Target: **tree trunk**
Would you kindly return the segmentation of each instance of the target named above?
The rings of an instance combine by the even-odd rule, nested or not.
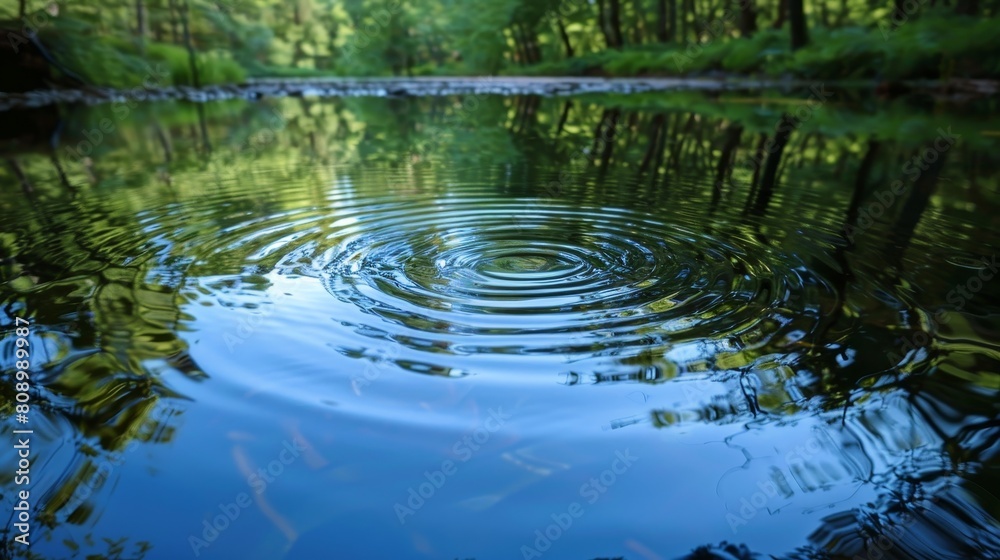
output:
[[[878,157],[881,145],[877,140],[869,140],[867,148],[861,162],[856,176],[853,194],[847,210],[844,231],[853,231],[870,178],[872,172]],[[853,235],[849,235],[848,240],[853,244]]]
[[[654,148],[656,156],[652,168],[652,172],[650,178],[650,185],[656,184],[660,168],[662,164],[665,151],[665,146],[666,138],[669,133],[670,127],[670,123],[668,117],[664,116],[663,121],[663,125],[657,137],[656,145]]]
[[[7,158],[6,161],[20,181],[23,193],[30,197],[34,190],[33,186],[31,184],[29,179],[15,158]]]
[[[557,18],[557,25],[559,33],[565,49],[567,58],[574,58],[574,50],[570,41],[567,31],[563,22],[561,18]]]
[[[182,29],[185,46],[188,52],[189,62],[192,75],[192,85],[196,88],[200,88],[200,81],[197,64],[197,59],[190,32],[189,19],[189,8],[188,1],[184,0],[180,10]]]
[[[779,29],[783,27],[785,21],[787,9],[787,0],[779,0],[777,9],[776,18],[773,24],[773,29]]]
[[[804,47],[809,41],[808,37],[807,24],[804,12],[804,0],[788,0],[788,11],[791,35],[791,48],[794,50]]]
[[[657,40],[662,43],[665,43],[669,41],[668,28],[668,5],[667,0],[658,0],[657,5],[657,25],[656,30]]]
[[[827,5],[826,0],[819,0],[819,4],[820,22],[821,26],[827,28],[831,27],[830,24],[830,14]]]
[[[677,0],[668,0],[670,13],[669,40],[671,42],[678,40],[677,33],[678,18],[677,7]]]
[[[901,19],[905,14],[904,8],[905,0],[894,0],[893,5],[893,10],[892,17],[890,17],[890,23],[893,23],[893,27],[895,27],[894,21],[897,19]]]
[[[556,132],[556,137],[560,136],[563,130],[571,109],[572,107],[572,101],[567,100],[564,105],[562,113],[559,120]]]
[[[136,0],[135,4],[136,8],[136,33],[140,40],[143,41],[147,33],[146,24],[145,9],[143,0]]]
[[[699,29],[701,27],[698,16],[697,4],[697,0],[688,0],[688,9],[692,16],[692,20],[691,24],[693,35],[693,41],[697,43],[701,40]]]
[[[164,152],[164,163],[168,164],[172,162],[172,152],[171,145],[168,138],[161,127],[158,122],[154,122],[154,129],[157,138]]]
[[[889,242],[893,244],[893,250],[887,264],[896,270],[899,275],[903,268],[903,259],[909,246],[916,228],[922,218],[923,213],[927,207],[930,199],[937,187],[940,175],[945,163],[947,152],[943,152],[914,182],[909,195],[897,221],[890,231]],[[925,149],[936,149],[931,145],[927,145]],[[920,150],[916,153],[924,153],[925,150]]]
[[[667,118],[662,114],[656,114],[652,120],[651,131],[649,135],[647,150],[641,163],[639,169],[639,174],[644,174],[651,162],[654,154],[659,143],[659,138]]]
[[[767,149],[768,154],[761,177],[761,188],[754,209],[754,213],[763,215],[772,196],[777,179],[779,165],[785,148],[795,127],[796,119],[785,113],[777,126],[771,147]]]
[[[601,120],[595,130],[593,146],[590,153],[590,158],[596,158],[599,152],[601,161],[599,165],[602,169],[606,169],[612,153],[616,137],[618,133],[617,129],[620,113],[618,110],[613,110],[605,109],[602,114]],[[603,149],[599,150],[598,147],[601,142],[604,142]]]
[[[620,114],[619,110],[612,110],[606,123],[604,136],[605,144],[604,150],[601,156],[601,171],[607,171],[615,144],[617,132],[616,126],[618,125]]]
[[[609,24],[615,39],[615,47],[619,48],[623,46],[621,16],[620,0],[609,0]]]
[[[632,10],[634,19],[633,36],[633,44],[640,45],[644,43],[645,37],[645,19],[640,4],[640,0],[633,0],[632,5]]]
[[[610,113],[610,109],[604,109],[600,119],[595,129],[593,137],[593,144],[589,154],[591,158],[594,158],[598,152],[598,144],[601,140],[605,124],[608,119]]]
[[[203,150],[207,153],[211,151],[212,149],[207,129],[207,121],[204,110],[205,104],[203,103],[195,103],[199,120],[199,125],[201,136]]]
[[[609,32],[606,22],[606,15],[605,0],[597,0],[596,2],[598,10],[598,14],[597,21],[601,30],[602,34],[605,38],[606,48],[610,49],[615,47],[613,34]]]
[[[20,0],[19,5],[19,19],[23,21],[26,15],[26,0]]]
[[[678,42],[683,44],[686,40],[687,34],[687,0],[680,0],[680,24],[679,33],[677,34]]]
[[[695,122],[696,113],[690,112],[688,117],[679,135],[675,133],[673,136],[675,139],[673,143],[673,149],[671,153],[671,160],[670,164],[676,173],[680,173],[681,156]]]
[[[958,0],[955,10],[957,14],[962,15],[974,16],[979,12],[978,0]]]
[[[513,26],[511,30],[514,41],[515,51],[519,65],[524,65],[528,64],[527,59],[526,49],[520,32],[518,26]]]
[[[744,206],[744,214],[748,212],[751,208],[751,204],[755,197],[758,188],[761,165],[764,157],[766,144],[768,137],[767,133],[760,133],[757,145],[754,152],[752,162],[754,162],[749,191]]]
[[[532,64],[532,56],[528,37],[523,25],[519,23],[516,25],[522,46],[524,64]]]
[[[536,30],[533,27],[528,35],[528,38],[530,49],[529,51],[532,57],[532,62],[535,64],[542,62],[542,55],[539,46],[537,34]]]
[[[757,30],[756,12],[753,0],[737,0],[738,3],[742,3],[740,11],[740,33],[742,38],[750,38]]]
[[[540,62],[541,56],[536,42],[529,31],[524,25],[519,23],[518,28],[523,42],[526,61],[529,64],[534,64]]]
[[[733,157],[738,146],[743,131],[743,127],[732,123],[727,129],[716,171],[716,176],[713,191],[712,199],[714,203],[718,202],[727,175],[732,166],[733,161]]]

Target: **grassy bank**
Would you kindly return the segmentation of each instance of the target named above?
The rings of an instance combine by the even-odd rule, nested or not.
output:
[[[811,30],[809,43],[803,48],[792,51],[788,29],[763,28],[748,38],[738,37],[723,24],[715,34],[705,31],[700,41],[681,44],[652,43],[592,51],[572,57],[555,59],[559,49],[548,49],[548,61],[529,65],[516,65],[508,60],[501,74],[547,76],[594,75],[618,77],[637,76],[695,76],[719,73],[737,76],[783,76],[830,81],[977,78],[1000,79],[1000,41],[994,20],[954,15],[948,11],[931,11],[893,27],[887,23],[869,26],[818,27]],[[195,82],[187,50],[181,45],[99,33],[90,23],[70,17],[59,17],[39,32],[39,36],[62,66],[91,85],[128,88],[147,82],[151,68],[167,69],[153,80],[157,86],[191,85]],[[251,68],[244,67],[226,50],[218,49],[196,54],[200,85],[243,83],[247,77],[318,77],[345,76],[350,66],[343,65],[328,69],[283,66],[261,61]],[[465,60],[449,60],[439,64],[421,63],[408,67],[406,73],[414,76],[478,74],[478,70]]]
[[[994,21],[950,15],[942,15],[908,22],[893,29],[886,26],[872,28],[850,27],[835,29],[814,28],[809,45],[792,52],[787,30],[766,29],[746,39],[703,35],[702,42],[671,46],[658,44],[617,50],[612,49],[530,66],[508,68],[507,74],[636,76],[643,75],[695,75],[717,72],[746,75],[761,74],[772,76],[786,75],[814,79],[930,79],[960,77],[969,78],[1000,78],[1000,41]]]
[[[187,50],[182,46],[146,40],[141,43],[132,39],[98,34],[87,23],[69,18],[60,18],[38,32],[39,38],[61,65],[90,85],[120,88],[129,88],[151,83],[158,87],[185,85],[194,85],[194,76]],[[196,63],[199,85],[233,84],[245,82],[248,72],[225,51],[197,52]]]

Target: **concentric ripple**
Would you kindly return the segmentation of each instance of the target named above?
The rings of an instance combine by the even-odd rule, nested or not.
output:
[[[702,338],[723,339],[761,331],[760,323],[791,307],[797,320],[818,316],[819,310],[802,296],[807,290],[829,290],[822,280],[737,231],[715,237],[631,211],[612,208],[577,208],[561,205],[465,198],[423,205],[379,207],[341,220],[334,226],[336,243],[315,257],[312,265],[332,295],[372,316],[371,328],[436,341],[448,335],[450,342],[470,352],[547,352],[575,347],[592,352],[605,348]]]

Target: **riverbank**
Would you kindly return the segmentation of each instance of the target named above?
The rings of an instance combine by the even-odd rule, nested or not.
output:
[[[466,79],[466,75],[496,73],[516,79],[521,76],[540,77],[671,78],[704,78],[737,81],[803,80],[831,82],[870,82],[888,84],[926,82],[952,83],[981,80],[1000,80],[1000,42],[992,20],[943,13],[901,22],[897,25],[853,26],[813,29],[809,43],[793,51],[788,29],[762,29],[747,37],[734,36],[724,20],[706,27],[695,41],[672,43],[648,43],[580,52],[568,57],[552,53],[543,60],[524,65],[508,60],[494,72],[463,62],[450,61],[403,70],[422,78]],[[71,17],[48,18],[38,29],[36,44],[47,52],[48,68],[29,57],[8,56],[20,76],[30,71],[59,85],[125,89],[148,85],[144,77],[149,67],[164,68],[156,85],[159,89],[180,88],[171,98],[200,98],[201,94],[185,93],[183,87],[206,88],[208,97],[223,95],[210,90],[214,87],[226,91],[234,84],[251,89],[264,80],[294,79],[325,83],[344,77],[350,66],[322,69],[237,61],[226,49],[192,50],[176,44],[118,36],[102,36],[90,25]],[[29,46],[33,37],[19,35],[9,21],[7,35]]]
[[[789,34],[786,30],[766,29],[746,39],[735,39],[705,32],[701,41],[680,45],[655,44],[603,51],[511,69],[512,73],[543,76],[596,75],[611,77],[632,76],[696,76],[711,73],[766,77],[789,76],[801,79],[901,81],[905,80],[1000,79],[1000,42],[994,21],[968,17],[949,16],[910,21],[891,28],[883,25],[874,28],[852,27],[833,29],[815,29],[810,44],[796,50],[791,50]]]
[[[30,25],[16,20],[0,20],[0,66],[6,70],[4,78],[0,78],[0,90],[8,93],[34,91],[42,82],[57,87],[91,87],[125,89],[148,86],[150,69],[156,68],[156,87],[181,86],[200,87],[210,85],[243,83],[250,73],[223,49],[201,51],[154,40],[139,40],[133,37],[103,35],[89,23],[70,17],[56,17],[43,10],[29,17]]]
[[[879,84],[872,82],[846,82],[765,78],[673,78],[655,77],[633,78],[508,76],[492,77],[345,78],[265,78],[251,79],[242,84],[217,85],[198,88],[186,86],[160,86],[165,80],[157,73],[166,69],[149,67],[140,86],[128,89],[91,87],[68,89],[54,89],[15,93],[0,93],[0,111],[41,107],[63,103],[87,104],[126,103],[131,107],[142,101],[179,100],[197,102],[230,99],[257,99],[271,97],[368,97],[468,95],[473,94],[506,95],[565,96],[598,93],[623,94],[663,91],[739,91],[774,90],[789,92],[807,89],[821,83],[824,87],[866,93],[878,93]],[[989,80],[952,80],[944,81],[922,80],[895,84],[909,93],[922,93],[941,99],[963,100],[998,95],[1000,82]]]

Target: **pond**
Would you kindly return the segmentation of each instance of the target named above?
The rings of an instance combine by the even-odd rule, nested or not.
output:
[[[489,559],[527,558],[987,558],[999,551],[1000,300],[995,280],[1000,242],[998,131],[989,129],[990,104],[933,105],[925,99],[881,101],[857,93],[685,92],[628,95],[294,98],[40,108],[3,116],[26,123],[0,174],[0,281],[4,413],[10,430],[30,428],[30,485],[17,482],[15,434],[2,453],[4,502],[30,488],[30,551],[41,558],[395,558]],[[29,422],[15,423],[17,349],[30,348]],[[45,147],[57,127],[58,148]]]

